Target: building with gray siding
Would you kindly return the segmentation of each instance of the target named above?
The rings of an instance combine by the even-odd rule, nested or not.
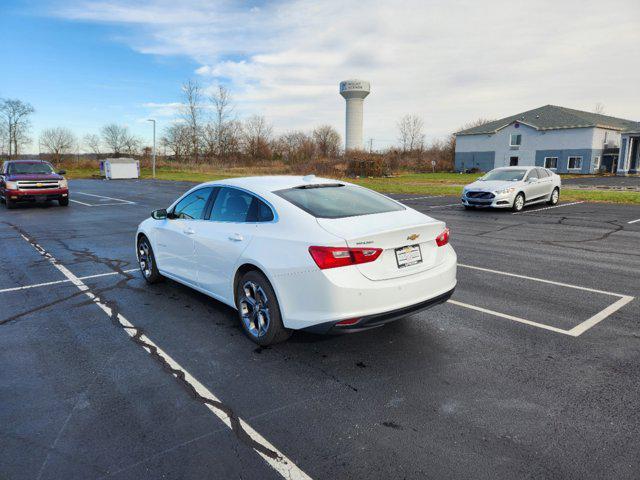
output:
[[[550,105],[542,107],[464,130],[456,133],[455,170],[462,171],[473,169],[488,171],[494,168],[513,165],[540,166],[552,169],[559,173],[578,173],[587,174],[602,171],[622,173],[620,167],[625,165],[618,161],[623,135],[632,139],[632,131],[640,131],[640,122]],[[634,155],[638,156],[638,133],[635,142],[631,141],[630,146],[636,145]],[[636,172],[640,169],[639,161],[633,163]],[[624,173],[632,173],[628,168]]]

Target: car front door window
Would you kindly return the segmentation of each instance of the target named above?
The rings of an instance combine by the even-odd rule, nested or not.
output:
[[[163,272],[189,283],[195,285],[197,281],[197,271],[195,263],[194,246],[194,239],[195,227],[203,217],[208,200],[214,187],[205,187],[189,193],[176,204],[167,219],[158,221],[156,230],[157,234],[156,250],[158,266]]]
[[[208,199],[213,189],[211,186],[206,188],[198,189],[185,197],[177,203],[173,210],[173,218],[181,219],[194,220],[202,219]]]
[[[196,230],[195,241],[196,261],[198,268],[198,277],[199,287],[216,297],[224,301],[233,303],[233,279],[240,257],[261,227],[260,223],[273,221],[275,215],[266,204],[250,193],[239,189],[228,187],[222,187],[217,195],[208,221],[198,223]]]

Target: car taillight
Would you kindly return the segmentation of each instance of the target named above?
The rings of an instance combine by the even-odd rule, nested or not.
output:
[[[357,324],[360,320],[360,318],[354,318],[352,319],[347,319],[336,323],[335,326],[342,327],[351,326]]]
[[[445,230],[435,238],[436,242],[439,247],[446,245],[449,241],[449,228],[445,228]]]
[[[310,254],[320,269],[327,269],[351,265],[367,263],[374,261],[379,257],[382,252],[382,248],[356,248],[334,247],[311,246],[309,249]]]

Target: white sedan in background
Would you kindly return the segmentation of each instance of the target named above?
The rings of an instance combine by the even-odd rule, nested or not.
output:
[[[157,210],[139,225],[136,237],[136,249],[140,268],[147,282],[153,283],[165,276],[195,289],[236,309],[244,331],[256,344],[265,345],[285,340],[293,329],[302,329],[319,333],[361,330],[377,326],[446,301],[456,286],[456,255],[449,243],[449,231],[444,224],[383,195],[349,183],[314,177],[273,176],[230,179],[201,184],[187,192],[167,209]]]
[[[560,176],[550,170],[539,167],[505,167],[492,170],[476,181],[464,187],[462,198],[462,202],[465,208],[470,209],[478,207],[510,208],[515,211],[520,211],[527,205],[543,202],[553,205],[557,204],[560,196],[561,182]]]

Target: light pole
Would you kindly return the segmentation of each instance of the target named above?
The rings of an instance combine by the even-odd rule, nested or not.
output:
[[[146,120],[149,121],[153,123],[153,140],[152,161],[152,177],[155,178],[156,174],[156,123],[155,119],[150,119]]]

